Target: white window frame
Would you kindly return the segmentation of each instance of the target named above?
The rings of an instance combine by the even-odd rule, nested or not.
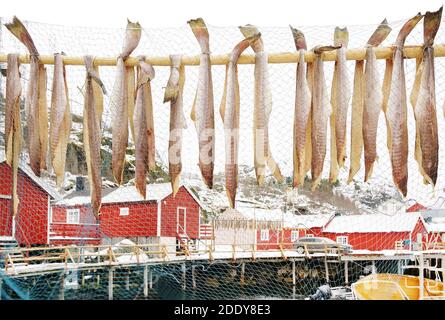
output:
[[[178,206],[177,209],[177,217],[176,221],[177,225],[177,233],[186,233],[187,229],[187,207],[182,207]],[[183,227],[181,231],[179,228],[179,216],[180,210],[183,210],[184,212],[184,216]]]
[[[291,242],[292,242],[296,241],[299,237],[299,231],[297,230],[292,230],[291,233]]]
[[[336,238],[336,242],[339,244],[348,244],[348,236],[337,236]]]
[[[79,224],[80,222],[80,209],[78,208],[73,208],[69,209],[66,209],[66,223],[69,224]],[[75,220],[72,219],[72,214],[76,214],[77,215],[77,219]]]
[[[129,208],[130,207],[120,207],[119,210],[119,215],[122,216],[129,216],[130,211]]]
[[[263,241],[269,241],[270,239],[270,230],[268,229],[261,229],[260,232],[260,240]]]

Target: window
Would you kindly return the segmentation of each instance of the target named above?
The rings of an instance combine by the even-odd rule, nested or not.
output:
[[[127,207],[123,207],[121,208],[120,209],[120,216],[128,216],[129,214],[129,208]]]
[[[299,234],[298,230],[292,230],[291,233],[291,242],[293,242],[297,240],[299,236]]]
[[[306,234],[305,237],[312,238],[315,236],[312,234]]]
[[[336,241],[337,243],[342,244],[348,244],[348,237],[346,236],[337,236]]]
[[[70,224],[79,224],[80,218],[80,209],[67,209],[67,223]]]
[[[267,229],[262,229],[260,235],[260,240],[263,241],[268,241],[269,239],[269,230]]]

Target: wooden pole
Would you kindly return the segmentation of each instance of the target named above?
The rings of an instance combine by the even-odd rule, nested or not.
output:
[[[325,256],[325,261],[324,259],[325,267],[325,272],[326,282],[329,283],[329,271],[327,259],[327,256]]]
[[[143,282],[144,293],[144,297],[147,297],[148,295],[148,266],[146,266],[148,265],[144,266],[143,281],[144,283]]]
[[[292,281],[294,288],[296,284],[296,271],[295,260],[292,260]]]
[[[424,296],[424,258],[422,253],[420,253],[418,259],[419,257],[419,300],[423,300]]]
[[[65,294],[64,296],[65,290],[65,273],[66,272],[62,271],[61,276],[59,288],[59,295],[58,299],[61,300],[65,300]],[[29,298],[29,294],[28,292],[28,296]]]
[[[245,284],[245,263],[243,262],[241,266],[240,284],[243,285]]]
[[[442,276],[443,290],[443,294],[445,297],[445,255],[444,257],[442,257],[441,262]],[[1,292],[1,285],[0,287],[0,294]]]
[[[130,279],[129,270],[127,274],[126,273],[125,284],[126,290],[129,291],[130,289]]]
[[[299,53],[295,52],[284,52],[280,53],[270,53],[267,62],[273,64],[278,63],[297,63],[299,60]],[[365,60],[366,48],[353,48],[346,51],[346,60]],[[404,57],[408,59],[414,59],[422,56],[422,46],[404,46]],[[145,60],[154,66],[170,66],[171,62],[168,56],[157,57],[149,57]],[[94,60],[94,65],[99,66],[115,66],[117,62],[117,57],[96,57]],[[393,47],[376,47],[375,51],[377,59],[389,59],[392,57]],[[80,56],[63,56],[64,65],[84,65],[84,59]],[[211,65],[226,65],[229,61],[229,54],[211,56]],[[200,55],[193,56],[182,56],[182,65],[195,66],[199,65],[200,61]],[[242,54],[238,60],[238,64],[255,64],[255,55],[251,54]],[[337,50],[323,53],[322,61],[335,61],[337,57]],[[42,64],[54,64],[54,55],[42,55],[39,57]],[[434,45],[436,58],[445,56],[445,45]],[[138,58],[134,57],[130,57],[124,62],[128,66],[134,66],[138,64]],[[305,52],[305,61],[310,62],[314,61],[315,55],[312,51]],[[20,63],[25,64],[30,63],[30,55],[20,55],[19,59]],[[0,55],[0,62],[7,62],[7,55]]]
[[[113,300],[113,269],[111,268],[109,268],[108,291],[108,298],[109,300]]]
[[[152,289],[153,287],[153,273],[151,267],[149,270],[149,288]]]
[[[182,290],[185,291],[186,289],[186,267],[184,262],[182,265]]]
[[[195,266],[192,266],[192,285],[193,289],[196,289],[196,279],[195,270]]]
[[[4,279],[0,278],[0,302],[2,300],[2,296],[3,288],[2,289],[3,280]]]
[[[347,259],[345,262],[345,267],[344,265],[345,271],[344,269],[345,277],[345,284],[348,285],[349,283],[348,264],[349,261]]]

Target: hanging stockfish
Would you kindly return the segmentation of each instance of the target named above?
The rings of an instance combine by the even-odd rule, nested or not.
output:
[[[169,136],[169,147],[168,151],[169,171],[173,194],[175,197],[180,185],[180,175],[182,168],[182,163],[181,154],[183,129],[187,128],[185,118],[183,112],[183,91],[185,80],[185,70],[181,62],[182,55],[171,55],[170,58],[171,63],[170,76],[165,90],[164,103],[170,100],[170,113]]]
[[[335,62],[334,72],[331,93],[331,98],[332,112],[330,118],[331,145],[330,150],[331,157],[330,162],[330,175],[329,179],[332,184],[337,181],[339,167],[343,168],[346,156],[346,136],[347,116],[350,97],[350,85],[347,72],[346,57],[346,52],[349,38],[349,34],[346,28],[342,28],[336,27],[334,34],[334,46],[341,46],[337,51],[337,58]]]
[[[54,55],[54,71],[50,115],[50,133],[49,137],[50,145],[50,157],[53,168],[56,175],[56,186],[61,187],[64,180],[65,167],[67,147],[71,126],[71,114],[69,102],[68,89],[66,77],[66,73],[62,54],[58,53]]]
[[[395,184],[404,197],[407,195],[408,168],[407,164],[408,158],[408,138],[407,117],[406,88],[404,66],[403,48],[406,38],[423,16],[419,13],[404,24],[398,35],[394,49],[392,67],[390,63],[386,65],[393,68],[391,73],[387,72],[387,77],[391,77],[383,83],[390,86],[384,90],[384,99],[386,94],[388,99],[384,105],[386,108],[385,112],[387,123],[388,146],[391,160],[393,179]]]
[[[101,96],[97,97],[93,83],[96,83],[102,90],[105,94],[105,88],[102,82],[99,78],[93,66],[93,58],[90,56],[85,56],[84,58],[86,69],[86,75],[84,101],[83,124],[83,137],[88,174],[91,198],[91,204],[93,212],[96,216],[99,215],[101,204],[101,190],[102,186],[101,179],[101,159],[100,155],[101,143],[101,136],[100,132],[101,124],[101,120],[100,115],[102,98]]]
[[[322,175],[324,162],[326,154],[327,132],[327,125],[332,109],[329,99],[325,80],[323,63],[322,58],[323,51],[330,51],[340,48],[337,46],[319,46],[314,48],[315,58],[313,68],[312,105],[312,118],[311,137],[312,151],[311,164],[312,186],[312,191],[314,191],[320,182]]]
[[[361,136],[364,150],[365,168],[365,183],[370,178],[375,160],[377,159],[377,134],[379,117],[382,109],[383,98],[380,79],[375,51],[374,47],[379,46],[386,38],[392,30],[385,19],[378,27],[369,40],[367,44],[366,53],[366,65],[364,73],[364,80],[362,114],[362,118],[357,120],[362,130],[356,134]],[[353,131],[352,139],[355,133]],[[361,147],[360,154],[361,156]]]
[[[279,183],[284,180],[279,167],[271,154],[269,140],[269,121],[272,108],[272,99],[268,69],[268,54],[264,50],[264,45],[261,37],[251,45],[255,53],[255,61],[254,76],[255,80],[254,97],[253,131],[254,139],[254,164],[258,186],[264,186],[265,168],[267,165]],[[254,36],[259,33],[258,29],[250,24],[243,27],[239,27],[243,35],[247,38]]]
[[[206,26],[202,18],[188,21],[189,24],[201,48],[198,85],[191,113],[191,119],[194,121],[197,132],[199,148],[199,166],[204,182],[209,188],[213,188],[213,176],[215,156],[215,135],[214,112],[213,86],[212,82],[209,39],[209,34]]]
[[[5,24],[9,31],[26,46],[29,52],[31,61],[30,64],[30,72],[28,86],[25,101],[26,120],[27,130],[27,145],[29,152],[30,167],[37,176],[40,176],[40,171],[46,168],[46,161],[48,145],[48,120],[46,94],[47,85],[46,72],[45,66],[39,62],[39,53],[29,33],[23,24],[15,15],[11,23]]]
[[[237,44],[230,55],[230,60],[226,67],[226,75],[224,87],[224,91],[220,108],[220,113],[224,123],[225,141],[225,156],[226,154],[225,165],[226,191],[231,209],[235,207],[235,201],[238,182],[238,155],[239,133],[239,115],[240,101],[238,77],[237,63],[238,59],[242,52],[260,38],[260,34],[255,35],[247,38]]]
[[[306,66],[304,58],[307,48],[306,41],[303,33],[296,29],[290,27],[292,32],[296,48],[299,54],[299,60],[296,72],[296,91],[295,98],[294,121],[293,144],[293,187],[296,188],[303,185],[306,173],[305,169],[306,165],[307,139],[308,138],[307,135],[311,109],[311,93],[306,74]]]
[[[20,114],[20,100],[22,89],[20,80],[19,65],[19,54],[7,54],[6,89],[5,112],[5,145],[6,163],[12,167],[12,211],[14,216],[18,213],[19,199],[17,191],[19,157],[21,150],[21,144],[22,136]]]
[[[147,169],[152,171],[155,167],[155,140],[154,133],[153,110],[151,88],[150,82],[155,76],[155,72],[152,66],[145,62],[145,57],[140,57],[137,73],[137,87],[136,100],[134,114],[135,144],[135,162],[136,166],[135,179],[135,184],[136,188],[141,195],[146,199],[146,181]]]
[[[122,184],[126,152],[128,144],[128,132],[129,122],[131,130],[134,130],[133,120],[134,106],[134,79],[134,67],[125,67],[125,61],[130,55],[139,43],[141,36],[141,27],[139,23],[133,23],[128,20],[123,50],[117,59],[117,74],[110,102],[110,106],[112,114],[112,170],[115,181],[119,184]]]
[[[411,103],[414,109],[416,125],[415,158],[418,163],[420,172],[424,178],[425,184],[436,185],[438,164],[439,160],[438,153],[439,147],[436,109],[435,88],[434,53],[433,43],[441,22],[442,7],[436,12],[427,12],[424,17],[424,45],[422,58],[417,60],[417,69],[415,82],[411,96]]]

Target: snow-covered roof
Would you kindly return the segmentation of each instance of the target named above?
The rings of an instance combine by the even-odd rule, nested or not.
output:
[[[393,215],[377,214],[346,215],[335,216],[329,224],[324,228],[324,232],[341,233],[356,233],[379,232],[411,232],[415,227],[419,219],[423,219],[419,213],[398,213]]]
[[[57,200],[61,199],[61,195],[41,177],[37,177],[32,170],[27,164],[22,161],[20,161],[19,165],[19,169],[24,173],[33,181],[46,192],[54,199]],[[5,161],[5,154],[3,149],[1,150],[0,151],[0,163],[6,162]]]
[[[146,191],[146,200],[140,195],[135,186],[123,186],[116,188],[108,188],[102,189],[102,204],[111,203],[136,202],[147,201],[158,201],[163,199],[172,194],[171,183],[155,183],[151,184],[147,184]],[[84,205],[90,203],[90,194],[88,190],[84,190],[82,191],[75,191],[67,195],[56,204],[71,206],[76,205]],[[199,200],[192,191],[188,187],[184,185],[186,189],[196,201],[200,204]]]

